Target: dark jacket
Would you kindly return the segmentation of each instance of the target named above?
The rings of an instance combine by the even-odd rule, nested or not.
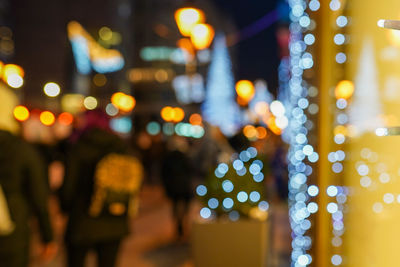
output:
[[[11,218],[16,226],[12,234],[7,236],[0,236],[0,252],[9,252],[24,249],[29,245],[29,236],[30,236],[28,224],[31,213],[35,214],[38,220],[42,239],[42,241],[47,242],[51,241],[53,237],[48,212],[48,196],[49,192],[44,165],[38,153],[28,144],[19,138],[8,132],[0,130],[0,182],[7,200]]]
[[[128,234],[128,222],[126,217],[122,217],[102,215],[98,217],[91,217],[88,212],[94,187],[94,174],[97,163],[105,156],[110,153],[119,153],[123,154],[127,153],[127,145],[117,136],[109,132],[98,129],[92,129],[83,134],[75,145],[71,149],[67,158],[65,178],[60,193],[60,200],[62,209],[69,215],[69,220],[66,233],[66,241],[70,243],[81,244],[88,244],[103,241],[111,241],[119,239]]]
[[[190,199],[192,195],[191,181],[192,175],[191,165],[188,156],[182,152],[178,150],[174,150],[166,153],[162,165],[162,172],[161,170],[163,184],[166,192],[167,196],[173,199]]]

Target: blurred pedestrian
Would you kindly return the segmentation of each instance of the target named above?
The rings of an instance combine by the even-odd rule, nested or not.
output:
[[[136,213],[138,192],[142,177],[142,167],[138,160],[128,155],[128,145],[110,130],[108,116],[100,110],[87,111],[81,119],[83,127],[73,135],[74,144],[70,150],[67,159],[64,183],[61,189],[60,202],[63,210],[69,214],[69,219],[65,236],[67,249],[68,267],[79,267],[84,266],[85,257],[90,250],[95,250],[98,260],[98,267],[110,267],[115,266],[119,248],[122,240],[129,233],[129,219]]]
[[[45,169],[43,162],[39,155],[32,146],[24,142],[21,138],[17,136],[19,129],[17,122],[13,119],[13,109],[16,105],[17,101],[16,97],[6,88],[0,86],[0,98],[3,102],[0,106],[0,266],[9,267],[27,267],[29,263],[29,245],[30,241],[29,220],[31,213],[35,214],[38,220],[42,241],[44,245],[41,256],[42,260],[48,261],[54,256],[57,250],[57,246],[53,241],[53,236],[52,229],[49,218],[48,205],[48,184],[46,180]]]
[[[183,239],[185,232],[185,221],[191,199],[193,195],[192,182],[192,177],[193,175],[190,161],[188,155],[187,155],[189,147],[188,143],[184,137],[178,136],[172,136],[167,143],[167,152],[165,153],[161,171],[163,184],[168,198],[172,201],[173,215],[176,226],[176,232],[179,239]]]

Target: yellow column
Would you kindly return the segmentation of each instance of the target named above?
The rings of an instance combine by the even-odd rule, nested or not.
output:
[[[326,189],[331,183],[331,172],[330,165],[328,158],[332,142],[332,116],[330,111],[331,101],[330,90],[334,83],[334,75],[333,65],[335,62],[335,57],[333,41],[332,13],[329,7],[329,0],[321,0],[321,8],[317,22],[319,30],[317,35],[320,39],[316,61],[318,62],[319,78],[319,95],[320,99],[319,128],[319,154],[320,158],[319,163],[318,184],[320,189],[319,200],[319,212],[317,213],[316,232],[316,253],[315,251],[316,262],[315,266],[321,267],[330,266],[330,239],[331,235],[330,216],[326,209],[328,202],[328,197],[326,193]]]

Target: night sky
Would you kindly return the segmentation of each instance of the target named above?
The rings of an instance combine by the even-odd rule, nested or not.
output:
[[[270,90],[275,91],[277,87],[277,70],[279,63],[278,48],[276,40],[276,27],[277,23],[273,24],[258,34],[251,37],[236,44],[238,63],[236,69],[236,79],[244,79],[253,80],[263,78],[267,80]],[[240,0],[213,0],[223,13],[230,13],[239,31],[245,28],[276,8],[278,0],[250,0],[246,1]]]
[[[111,7],[114,0],[91,0],[87,1],[75,0],[39,0],[35,1],[25,0],[11,1],[10,20],[15,33],[16,53],[13,59],[15,63],[20,64],[26,68],[27,87],[26,96],[32,96],[41,91],[40,87],[49,79],[61,82],[62,87],[67,86],[66,81],[69,74],[69,66],[72,61],[70,47],[67,40],[65,27],[67,22],[73,18],[88,26],[99,27],[113,22],[109,15],[117,13]],[[278,86],[277,79],[277,70],[279,62],[278,49],[276,38],[276,22],[259,33],[243,40],[231,47],[233,52],[235,80],[243,79],[254,80],[261,78],[267,80],[270,91],[275,92]],[[213,0],[220,12],[233,20],[237,31],[239,32],[255,22],[276,8],[278,0]],[[96,7],[96,12],[91,8]]]

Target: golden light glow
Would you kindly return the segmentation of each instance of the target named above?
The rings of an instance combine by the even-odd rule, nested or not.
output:
[[[1,60],[0,62],[0,77],[3,73],[4,68],[4,64]]]
[[[195,50],[191,41],[187,38],[182,38],[177,41],[177,46],[181,49],[185,51],[189,54],[193,56],[195,54]]]
[[[102,27],[99,31],[99,35],[102,40],[106,41],[110,41],[112,39],[113,33],[111,29],[107,27]]]
[[[271,117],[267,120],[267,124],[269,128],[273,133],[277,135],[281,135],[282,133],[282,129],[279,128],[276,124],[276,119],[275,117]]]
[[[30,114],[29,110],[24,106],[16,106],[14,109],[13,113],[15,118],[19,121],[25,121],[29,118]]]
[[[243,129],[243,134],[249,139],[253,139],[257,138],[257,133],[258,135],[257,129],[252,125],[246,125]]]
[[[391,45],[400,46],[400,31],[396,30],[389,30],[390,31],[387,31],[389,41],[393,44]]]
[[[84,99],[84,103],[83,103],[86,109],[90,110],[94,110],[97,107],[98,103],[97,99],[96,98],[92,96],[89,96]]]
[[[164,120],[168,122],[170,121],[175,122],[179,122],[183,120],[185,115],[185,114],[182,108],[176,107],[175,108],[168,106],[167,106],[163,108],[162,109],[160,113],[160,114],[163,119]]]
[[[264,211],[257,207],[252,207],[249,212],[249,216],[253,219],[258,219],[256,220],[264,221],[268,219],[268,212],[266,211]]]
[[[346,80],[344,80],[339,82],[335,89],[335,97],[338,99],[342,98],[343,99],[348,99],[353,95],[354,91],[354,86],[353,82]]]
[[[205,18],[204,14],[201,10],[194,8],[179,8],[175,13],[175,20],[179,29],[179,30],[183,36],[190,36],[193,28],[197,25],[197,24],[205,22]]]
[[[200,50],[208,48],[211,44],[213,40],[215,33],[213,27],[207,24],[197,24],[193,29],[190,37],[193,44],[196,49]]]
[[[58,117],[58,120],[60,124],[65,125],[71,125],[74,119],[73,115],[67,112],[65,112],[61,113]]]
[[[347,136],[348,134],[348,130],[345,126],[341,125],[339,125],[335,127],[334,130],[334,135],[343,134],[341,135]]]
[[[239,96],[237,96],[236,100],[239,105],[242,106],[246,106],[248,103],[249,102]]]
[[[78,113],[83,110],[84,107],[83,106],[84,96],[80,94],[64,94],[61,100],[61,104],[63,111],[65,111],[74,114]]]
[[[265,139],[267,136],[267,132],[266,128],[265,128],[261,126],[260,126],[256,128],[257,132],[257,138],[260,139]]]
[[[49,126],[55,123],[55,117],[53,113],[49,111],[44,111],[40,113],[40,120],[44,125]]]
[[[195,113],[193,114],[189,117],[189,120],[190,124],[195,125],[202,125],[202,118],[200,114]]]
[[[252,82],[247,80],[241,80],[237,82],[236,87],[236,91],[239,97],[248,103],[254,96],[255,90],[254,86]]]
[[[169,76],[167,71],[163,69],[160,69],[154,73],[156,74],[154,75],[157,82],[162,83],[163,83],[169,80]]]
[[[24,70],[20,66],[13,64],[7,64],[4,66],[3,75],[3,80],[5,80],[6,81],[9,75],[16,74],[22,77],[24,77]]]
[[[172,121],[174,116],[174,109],[172,107],[168,106],[167,106],[163,108],[162,107],[161,114],[160,112],[162,118],[164,119],[162,120],[168,121]]]
[[[117,107],[122,111],[124,112],[128,112],[132,111],[136,104],[136,101],[134,97],[129,95],[126,95],[126,94],[120,99],[119,104]]]
[[[20,66],[13,64],[7,64],[3,66],[2,71],[3,69],[2,78],[10,87],[15,88],[20,88],[23,84],[24,71],[23,70]]]
[[[185,115],[185,114],[182,108],[177,107],[173,109],[174,112],[173,117],[173,121],[175,122],[179,122],[183,120]]]
[[[117,92],[113,94],[111,98],[111,102],[114,106],[118,107],[119,104],[121,100],[125,94],[121,92]]]
[[[134,97],[121,92],[117,92],[112,95],[111,100],[112,104],[117,107],[117,108],[123,112],[129,112],[133,110],[136,104],[136,101]]]

